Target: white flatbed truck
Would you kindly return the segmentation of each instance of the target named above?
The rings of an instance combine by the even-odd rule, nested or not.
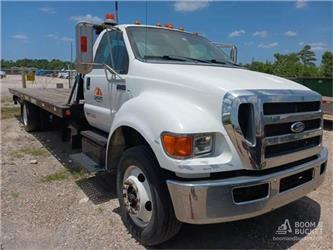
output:
[[[44,128],[51,119],[60,121],[65,136],[71,139],[73,147],[82,148],[82,152],[71,156],[74,161],[90,171],[116,174],[117,190],[122,220],[132,235],[144,245],[156,245],[173,237],[179,230],[182,223],[205,224],[239,220],[260,215],[299,199],[317,188],[324,181],[328,151],[322,146],[323,128],[323,115],[320,95],[297,83],[275,76],[247,70],[237,65],[234,47],[230,58],[217,46],[202,36],[173,28],[169,24],[165,27],[141,25],[117,25],[109,14],[104,24],[78,23],[76,28],[77,52],[76,66],[79,73],[72,90],[10,89],[15,101],[21,103],[23,124],[28,132]]]

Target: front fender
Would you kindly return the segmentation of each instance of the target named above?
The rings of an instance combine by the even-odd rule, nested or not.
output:
[[[159,94],[155,92],[150,93],[146,92],[125,102],[118,111],[114,117],[110,132],[108,145],[114,132],[121,126],[127,126],[133,128],[141,134],[149,144],[158,160],[161,167],[174,172],[183,173],[204,173],[211,172],[212,168],[203,165],[198,169],[191,167],[184,167],[184,163],[192,160],[176,160],[166,155],[161,144],[161,133],[167,131],[175,133],[202,133],[213,132],[220,133],[223,138],[222,134],[226,135],[225,131],[222,125],[221,117],[216,117],[216,110],[210,110],[206,107],[199,106],[199,105],[180,98],[167,95]],[[227,148],[227,143],[224,139],[221,144]],[[201,158],[201,162],[208,159],[206,158]]]

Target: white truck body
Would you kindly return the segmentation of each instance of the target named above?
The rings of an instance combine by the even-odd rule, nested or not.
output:
[[[226,95],[242,96],[258,100],[263,96],[277,102],[304,101],[320,101],[320,96],[302,85],[280,77],[251,71],[240,67],[218,67],[214,65],[194,65],[161,63],[141,61],[136,58],[127,35],[126,28],[139,25],[118,25],[117,28],[122,32],[129,59],[129,68],[127,74],[120,74],[122,80],[120,84],[126,86],[126,91],[117,91],[117,80],[110,84],[106,78],[104,69],[93,69],[84,79],[90,78],[90,90],[86,92],[85,113],[89,123],[94,127],[109,133],[109,139],[118,128],[125,126],[132,128],[140,133],[148,143],[158,160],[160,167],[173,172],[176,176],[184,178],[208,178],[213,173],[242,170],[255,169],[255,166],[248,165],[251,159],[244,160],[244,155],[236,147],[241,146],[231,138],[222,121]],[[229,206],[225,201],[217,202],[219,210],[215,208],[213,213],[221,215],[211,217],[207,211],[203,211],[207,203],[206,197],[209,187],[225,187],[225,181],[202,180],[198,183],[194,182],[182,183],[170,180],[168,184],[176,213],[177,218],[182,221],[193,223],[208,223],[226,221],[249,217],[269,211],[300,197],[320,184],[322,179],[317,172],[318,178],[309,189],[298,190],[291,194],[273,196],[275,191],[271,189],[270,198],[242,205],[233,203]],[[195,157],[187,159],[176,159],[169,156],[162,147],[161,136],[162,132],[171,132],[177,134],[192,134],[215,133],[214,153],[207,157]],[[257,167],[261,169],[267,169],[303,159],[307,155],[302,152],[283,155],[260,163]],[[234,187],[239,185],[244,186],[265,181],[269,181],[272,189],[274,183],[287,173],[282,172],[260,178],[244,178],[235,180],[236,184],[229,184]],[[285,114],[268,117],[278,123],[277,119],[284,121],[295,121],[302,116],[306,119],[306,114],[296,114],[294,119],[291,115]],[[320,155],[314,164],[319,165],[327,159],[327,151],[320,146],[311,151]],[[94,92],[96,88],[100,88],[103,93],[103,102],[94,100]],[[196,185],[200,187],[196,199],[189,204],[186,200],[192,195]],[[307,138],[313,135],[321,135],[321,129],[304,134],[299,138]],[[102,37],[108,30],[104,30],[97,39],[94,46],[95,55]],[[214,197],[220,194],[221,198],[230,199],[230,197],[224,197],[218,190]],[[291,140],[284,135],[281,142]],[[320,117],[320,109],[316,114],[310,117]],[[260,108],[254,111],[260,114],[264,111]],[[298,137],[295,133],[293,140]],[[261,122],[261,129],[265,123]],[[195,210],[191,214],[188,210]],[[264,119],[261,115],[258,119]],[[280,140],[276,137],[272,140]]]
[[[237,90],[287,90],[312,91],[302,85],[280,77],[252,71],[242,68],[230,68],[205,65],[159,64],[139,61],[135,57],[131,48],[125,28],[139,25],[121,25],[117,28],[123,31],[124,37],[128,51],[130,64],[128,74],[121,75],[125,82],[127,91],[123,92],[117,91],[115,86],[108,83],[103,69],[95,69],[85,76],[91,78],[91,89],[85,93],[86,100],[85,107],[86,116],[90,124],[95,127],[107,132],[112,136],[113,132],[120,126],[129,126],[140,132],[149,143],[156,155],[162,167],[179,174],[198,174],[243,169],[242,164],[221,121],[222,107],[222,100],[226,93]],[[204,166],[201,158],[182,160],[172,159],[165,154],[160,141],[162,131],[170,131],[181,134],[186,133],[203,133],[217,132],[221,134],[221,146],[225,147],[222,154],[204,159]],[[94,101],[94,88],[100,88],[104,94],[103,102]],[[99,35],[93,49],[95,54],[102,36],[106,30]],[[205,165],[214,165],[214,168],[210,168]]]
[[[65,127],[70,124],[75,132],[73,138],[81,147],[83,152],[72,155],[72,159],[90,171],[116,173],[117,191],[122,219],[129,231],[144,245],[156,245],[171,238],[179,231],[181,222],[196,224],[216,223],[244,219],[265,213],[303,197],[320,186],[325,177],[328,151],[322,146],[323,128],[323,115],[320,95],[301,85],[283,78],[251,71],[238,66],[208,40],[194,34],[163,27],[136,25],[115,25],[113,15],[107,15],[107,23],[99,25],[81,23],[77,24],[77,76],[67,105],[45,105],[45,98],[37,98],[21,90],[12,90],[15,99],[22,104],[23,120],[26,131],[32,131],[38,127],[39,108],[58,116],[64,120]],[[150,29],[152,44],[147,45],[147,34],[140,33]],[[190,51],[197,57],[184,56],[179,48]],[[98,31],[97,40],[93,42],[93,30]],[[160,54],[173,50],[177,52],[164,55]],[[165,39],[173,38],[164,43],[160,31]],[[233,51],[231,58],[238,54]],[[150,50],[156,53],[146,53]]]
[[[243,93],[256,99],[258,95],[275,97],[278,102],[285,100],[292,101],[320,100],[320,96],[300,84],[280,77],[251,71],[243,68],[227,67],[216,67],[216,65],[195,65],[142,62],[135,57],[125,28],[139,25],[120,25],[116,28],[122,31],[129,59],[129,68],[127,74],[120,74],[127,91],[117,91],[116,87],[117,83],[111,84],[106,80],[104,69],[94,69],[85,76],[91,78],[90,92],[86,92],[85,112],[89,123],[93,126],[109,133],[109,139],[119,127],[126,126],[133,128],[141,134],[149,144],[155,155],[161,167],[170,171],[183,178],[201,178],[208,177],[213,173],[252,169],[243,158],[230,136],[222,122],[223,100],[227,93]],[[239,218],[244,218],[263,213],[280,206],[304,194],[305,188],[301,193],[289,194],[285,197],[275,198],[271,190],[272,200],[254,202],[250,205],[244,205],[244,211],[237,211],[243,205],[235,205],[229,206],[225,203],[218,203],[220,218],[211,217],[205,212],[201,211],[208,201],[194,201],[189,204],[184,202],[194,189],[195,183],[180,184],[171,180],[168,184],[175,207],[177,218],[183,221],[193,223],[207,223],[232,220]],[[186,159],[176,159],[168,156],[163,147],[161,140],[161,134],[166,131],[178,134],[188,134],[215,133],[215,153],[208,157],[197,157]],[[206,190],[201,195],[206,196],[210,186],[225,186],[225,182],[211,181],[200,181],[198,190]],[[104,94],[103,102],[93,100],[94,91],[96,87],[101,89]],[[271,168],[285,164],[291,161],[292,154],[271,164]],[[327,156],[327,149],[315,149],[320,156],[317,160],[316,164],[323,162]],[[264,181],[260,178],[244,178],[240,183],[248,184]],[[93,49],[95,53],[104,34],[108,30],[104,30],[97,39]],[[310,189],[315,188],[320,184],[319,176]],[[226,209],[235,211],[235,215],[227,216]],[[296,160],[303,159],[306,155],[294,155]],[[263,178],[277,180],[276,174]],[[188,209],[194,209],[193,214],[189,213]],[[285,115],[278,118],[284,119]]]

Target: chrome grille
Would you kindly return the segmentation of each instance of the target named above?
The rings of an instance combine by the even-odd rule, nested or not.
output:
[[[263,104],[264,115],[285,114],[290,113],[309,112],[314,111],[318,111],[320,108],[320,101],[314,101],[310,102],[293,102],[265,103]]]
[[[229,136],[244,163],[245,168],[250,169],[263,169],[275,167],[316,155],[320,152],[322,137],[322,126],[321,96],[315,92],[309,91],[287,90],[244,90],[242,91],[233,91],[226,94],[223,101],[222,118],[223,125],[226,129]],[[250,105],[254,112],[247,112],[246,119],[240,120],[239,113],[246,113],[241,111],[244,104]],[[302,122],[304,125],[304,130],[298,133],[292,132],[291,127],[295,122]],[[249,134],[254,136],[248,137]]]
[[[265,151],[265,158],[270,158],[278,156],[281,156],[285,154],[288,154],[300,151],[314,147],[318,146],[320,143],[320,136],[315,136],[317,137],[312,137],[300,140],[295,140],[290,142],[277,144],[266,146]]]
[[[287,123],[271,124],[265,125],[265,135],[266,137],[271,136],[276,136],[280,135],[289,134],[291,131],[291,126],[295,123],[293,122],[289,122]],[[312,120],[304,120],[300,121],[305,125],[304,131],[306,131],[320,128],[321,124],[321,119],[314,119]]]

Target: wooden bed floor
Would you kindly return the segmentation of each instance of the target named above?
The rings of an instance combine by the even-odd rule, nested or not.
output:
[[[48,103],[60,108],[68,108],[67,102],[70,95],[70,93],[71,89],[67,89],[37,88],[10,88],[9,90],[12,94],[16,95],[21,96],[22,94],[43,102]]]

